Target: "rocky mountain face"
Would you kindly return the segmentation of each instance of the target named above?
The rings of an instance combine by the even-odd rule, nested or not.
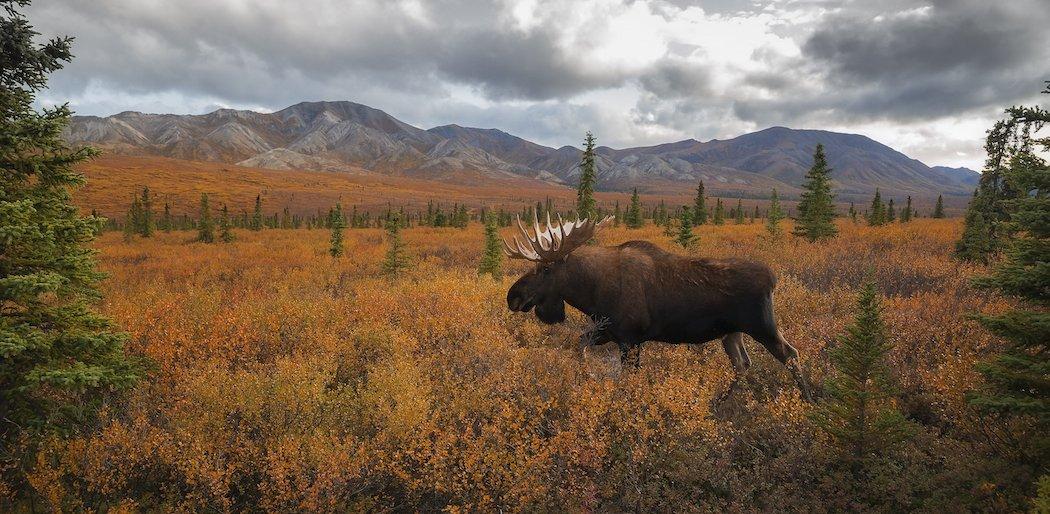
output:
[[[378,109],[350,102],[303,102],[270,114],[226,109],[202,115],[149,114],[126,112],[104,118],[89,116],[75,116],[65,135],[72,145],[94,144],[112,153],[234,163],[246,166],[279,169],[306,169],[338,172],[361,168],[379,173],[407,175],[442,181],[468,182],[521,177],[562,184],[576,183],[581,150],[571,146],[548,148],[496,129],[484,129],[447,125],[424,130],[403,122]],[[683,191],[702,179],[712,191],[763,196],[774,186],[787,197],[797,193],[817,143],[823,144],[840,194],[870,194],[876,186],[893,193],[925,196],[969,194],[979,175],[963,168],[930,167],[869,138],[859,135],[775,127],[726,140],[698,141],[692,139],[653,146],[622,149],[599,147],[598,172],[600,190]]]

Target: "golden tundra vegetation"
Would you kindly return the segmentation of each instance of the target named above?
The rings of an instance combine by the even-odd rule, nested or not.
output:
[[[28,477],[32,487],[55,509],[218,511],[659,511],[704,512],[784,511],[839,512],[875,506],[880,510],[1016,510],[1032,477],[1011,462],[1011,426],[983,418],[966,403],[966,394],[981,381],[973,366],[1000,344],[967,315],[1006,310],[1008,301],[970,287],[970,278],[983,270],[949,258],[962,226],[959,219],[923,219],[875,228],[838,219],[839,238],[813,244],[787,236],[771,241],[762,223],[697,227],[698,243],[689,253],[707,257],[741,257],[767,262],[779,276],[775,302],[781,330],[801,354],[801,364],[818,397],[830,367],[826,351],[852,320],[859,286],[871,272],[883,296],[883,317],[895,347],[890,355],[898,408],[919,426],[914,436],[855,478],[838,450],[807,416],[815,407],[802,401],[786,370],[752,340],[746,341],[754,363],[738,389],[719,403],[733,376],[720,344],[692,345],[645,344],[638,371],[622,370],[614,344],[579,351],[576,338],[589,322],[571,308],[568,323],[551,327],[506,308],[505,292],[528,263],[505,261],[503,279],[477,275],[483,247],[483,227],[473,222],[467,229],[414,227],[401,231],[413,265],[396,278],[380,273],[387,242],[381,229],[347,229],[343,257],[329,256],[329,230],[237,230],[232,244],[198,244],[192,232],[161,233],[128,241],[111,231],[96,242],[105,279],[101,310],[131,335],[128,352],[149,359],[149,377],[108,403],[95,424],[45,442]],[[600,245],[642,239],[681,253],[660,226],[610,228],[599,235]]]

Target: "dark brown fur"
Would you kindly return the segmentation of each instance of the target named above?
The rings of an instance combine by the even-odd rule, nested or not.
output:
[[[638,365],[640,346],[645,340],[672,343],[703,343],[719,337],[736,370],[743,372],[750,364],[741,335],[747,333],[791,369],[806,395],[805,387],[795,365],[799,353],[780,335],[774,319],[772,293],[777,280],[767,265],[746,260],[694,258],[671,254],[646,241],[631,241],[615,247],[583,246],[558,263],[542,263],[520,278],[508,291],[507,303],[512,311],[526,312],[535,307],[537,317],[548,324],[564,321],[564,303],[568,304],[589,316],[595,323],[594,328],[581,336],[581,345],[615,342],[620,348],[622,361],[627,364],[634,353],[634,366]]]

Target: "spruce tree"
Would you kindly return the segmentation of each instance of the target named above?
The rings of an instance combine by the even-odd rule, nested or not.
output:
[[[893,347],[881,318],[878,294],[874,280],[863,285],[858,296],[857,312],[854,322],[828,353],[834,370],[826,382],[826,398],[812,415],[817,426],[830,436],[839,448],[854,459],[862,459],[872,454],[890,449],[908,436],[913,429],[897,408],[894,401],[895,390],[886,358]]]
[[[754,224],[755,222],[759,217],[759,208],[757,203],[756,203],[752,212],[750,219],[750,224]]]
[[[725,218],[724,207],[722,202],[720,198],[716,198],[716,204],[712,218],[712,223],[715,225],[723,225]]]
[[[595,201],[593,196],[597,178],[595,144],[595,138],[591,132],[587,132],[585,138],[584,151],[580,165],[581,172],[577,192],[576,210],[578,219],[595,219],[597,215]]]
[[[943,204],[943,196],[939,194],[937,200],[932,216],[934,218],[944,218],[945,216]]]
[[[170,232],[173,228],[173,221],[170,209],[169,203],[165,202],[164,207],[163,213],[160,225],[161,230],[165,232]]]
[[[614,216],[613,223],[614,227],[619,227],[622,222],[622,218],[623,214],[621,210],[619,201],[617,200],[615,204],[614,212]]]
[[[985,379],[985,385],[971,397],[971,402],[987,412],[1027,421],[1031,427],[1031,436],[1023,452],[1031,457],[1031,463],[1045,471],[1050,463],[1050,268],[1047,261],[1050,254],[1050,169],[1045,161],[1032,153],[1025,151],[1013,156],[1004,173],[1004,177],[1014,189],[1029,193],[1006,203],[1014,229],[1002,262],[996,265],[991,274],[976,281],[979,287],[996,290],[1020,301],[1018,307],[1001,314],[979,316],[979,320],[985,328],[1008,342],[1002,353],[977,367]]]
[[[838,233],[833,221],[835,212],[833,202],[834,196],[831,192],[830,176],[831,170],[828,166],[822,144],[818,144],[815,149],[813,165],[807,173],[802,196],[798,207],[799,213],[793,234],[797,236],[806,238],[809,242],[835,237]]]
[[[629,206],[626,218],[626,225],[628,228],[635,229],[641,228],[644,224],[644,220],[642,216],[642,209],[637,189],[635,188],[632,194],[630,206]]]
[[[888,203],[886,211],[886,222],[891,223],[897,220],[896,211],[894,205],[894,200],[891,198]]]
[[[484,219],[484,232],[485,240],[484,249],[481,262],[478,271],[479,275],[487,274],[498,280],[502,277],[502,266],[503,252],[498,232],[497,220],[492,212],[486,212]]]
[[[137,229],[137,233],[143,237],[148,238],[152,237],[154,229],[154,223],[152,207],[152,201],[148,187],[144,187],[141,198],[141,215]]]
[[[386,254],[382,267],[383,273],[394,276],[398,275],[409,267],[409,261],[400,232],[400,220],[396,219],[386,222],[387,237],[390,245]]]
[[[697,193],[694,200],[693,215],[693,223],[698,226],[707,223],[707,213],[705,195],[705,187],[703,181],[700,179],[697,189]]]
[[[692,248],[696,241],[696,236],[693,232],[693,227],[691,211],[688,206],[683,206],[679,217],[678,230],[676,241],[677,244],[686,249]]]
[[[134,235],[141,234],[142,221],[143,217],[143,209],[140,197],[133,197],[125,222],[124,233],[124,237],[125,241],[130,241]]]
[[[995,124],[986,137],[985,146],[987,158],[973,198],[967,209],[963,237],[956,243],[956,257],[965,260],[987,263],[993,254],[1001,250],[1013,227],[1010,222],[1009,205],[1015,199],[1024,197],[1027,192],[1017,190],[1006,177],[1012,158],[1019,154],[1029,153],[1033,144],[1044,144],[1049,138],[1033,139],[1032,135],[1050,121],[1050,112],[1039,107],[1015,106],[1005,110],[1006,117]],[[969,227],[970,220],[980,221],[980,226]],[[1041,93],[1050,94],[1050,85]],[[978,227],[983,233],[977,234]],[[968,246],[972,242],[975,246]]]
[[[343,233],[345,224],[341,208],[341,204],[337,204],[330,214],[329,224],[331,231],[329,254],[333,257],[341,257],[344,252],[344,246]]]
[[[253,214],[249,228],[254,231],[260,231],[263,227],[263,221],[262,204],[261,195],[257,195],[255,201]]]
[[[742,205],[742,200],[738,198],[738,203],[735,209],[735,214],[734,218],[735,224],[743,224],[745,219],[744,214],[744,209]]]
[[[848,212],[848,216],[849,216],[853,223],[857,223],[858,215],[854,202],[851,202],[850,205]]]
[[[34,40],[37,34],[18,10],[29,2],[0,1],[0,162],[0,370],[0,460],[21,459],[19,439],[84,424],[104,397],[115,389],[131,385],[140,374],[140,369],[125,356],[123,346],[127,338],[91,308],[100,298],[98,283],[103,275],[96,270],[95,253],[90,247],[101,218],[81,217],[71,200],[71,190],[84,183],[84,177],[73,168],[98,153],[92,148],[69,150],[61,137],[72,113],[66,104],[37,111],[33,106],[36,93],[46,87],[47,76],[71,60],[71,37],[56,38],[39,45]],[[15,490],[31,490],[18,476],[0,477],[0,482],[17,485]],[[0,473],[17,473],[17,469],[4,466]]]
[[[877,187],[870,209],[867,221],[869,226],[880,226],[886,224],[886,210],[881,198],[880,190]]]
[[[785,216],[781,208],[780,203],[776,189],[772,189],[769,211],[767,217],[766,227],[767,231],[774,239],[779,237],[782,231],[780,227],[780,222]]]
[[[207,193],[203,193],[201,197],[199,211],[200,209],[200,217],[198,223],[198,241],[206,243],[213,243],[215,238],[214,233],[214,225],[211,214],[208,195]]]
[[[911,195],[907,196],[906,205],[901,211],[900,220],[901,223],[906,223],[912,220],[913,214],[912,200]]]
[[[232,243],[235,239],[231,229],[231,225],[227,205],[223,203],[220,213],[219,225],[220,233],[220,240],[225,243]]]

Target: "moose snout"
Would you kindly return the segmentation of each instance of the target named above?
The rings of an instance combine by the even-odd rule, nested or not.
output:
[[[525,312],[531,309],[533,305],[526,296],[517,291],[511,290],[513,291],[508,292],[507,301],[508,308],[513,312]]]

